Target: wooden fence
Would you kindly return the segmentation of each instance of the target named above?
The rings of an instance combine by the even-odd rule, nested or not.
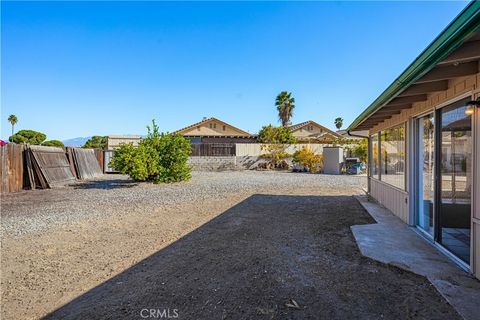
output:
[[[227,143],[204,143],[200,144],[192,144],[192,151],[191,156],[236,156],[236,151],[235,144]]]
[[[74,181],[78,178],[82,179],[77,171],[78,165],[73,154],[76,148],[65,148],[38,146],[30,146],[18,144],[8,144],[0,148],[0,193],[18,192],[24,189],[49,188],[67,184]],[[90,150],[92,158],[96,168],[97,176],[103,172],[104,162],[103,150]]]

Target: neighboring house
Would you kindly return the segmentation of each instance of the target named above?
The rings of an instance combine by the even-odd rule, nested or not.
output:
[[[111,135],[107,136],[107,145],[106,150],[111,150],[116,148],[120,146],[121,143],[131,143],[135,146],[137,146],[142,137],[143,136],[137,135]]]
[[[433,243],[460,265],[480,278],[480,44],[480,2],[472,1],[410,65],[346,130],[355,133],[368,129],[370,162],[368,190],[369,194],[408,224],[412,226],[429,241]]]
[[[204,118],[203,120],[176,131],[174,132],[182,135],[187,138],[193,143],[251,143],[256,142],[256,136],[213,117],[211,118]]]
[[[301,123],[289,126],[290,130],[291,130],[293,135],[297,140],[299,142],[306,142],[327,143],[332,142],[341,137],[342,136],[333,131],[313,121],[309,120]]]

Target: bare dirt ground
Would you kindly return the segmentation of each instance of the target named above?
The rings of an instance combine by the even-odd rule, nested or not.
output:
[[[61,189],[19,193],[2,197],[1,319],[28,319],[46,316],[51,319],[143,319],[153,309],[157,317],[164,310],[181,319],[343,319],[348,318],[371,319],[404,319],[419,318],[456,319],[458,315],[424,278],[361,256],[350,231],[350,225],[375,222],[350,195],[360,193],[366,182],[364,178],[264,172],[226,172],[222,173],[195,173],[191,182],[172,185],[135,184],[120,176],[109,176],[103,180]]]

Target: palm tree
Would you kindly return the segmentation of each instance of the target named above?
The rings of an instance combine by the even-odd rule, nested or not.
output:
[[[18,122],[18,118],[13,114],[11,114],[8,118],[7,120],[11,123],[12,127],[12,137],[14,134],[14,127],[17,122]]]
[[[277,107],[279,119],[284,127],[288,125],[293,114],[293,110],[295,107],[295,100],[292,96],[291,91],[290,93],[286,91],[282,91],[277,95],[275,105]]]
[[[343,125],[343,118],[339,117],[334,120],[334,121],[336,128],[340,130],[340,129]]]

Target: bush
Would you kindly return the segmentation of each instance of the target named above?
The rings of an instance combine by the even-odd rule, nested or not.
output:
[[[64,147],[64,146],[63,142],[62,142],[58,140],[49,140],[44,142],[40,145],[44,146],[59,147]]]
[[[42,143],[42,142],[46,140],[46,135],[43,133],[32,130],[20,130],[15,134],[9,137],[9,141],[14,143],[21,144],[27,144],[38,145]]]
[[[267,152],[267,154],[263,156],[271,159],[271,163],[267,167],[280,168],[280,161],[290,156],[286,153],[286,149],[288,146],[288,144],[292,144],[296,143],[296,139],[293,136],[292,132],[289,128],[281,126],[279,127],[275,127],[271,125],[262,127],[258,135],[258,141],[262,144],[261,148]]]
[[[177,134],[160,134],[158,127],[153,119],[152,124],[152,129],[147,125],[148,134],[146,138],[142,139],[136,149],[131,143],[127,144],[121,144],[119,148],[115,150],[112,160],[109,165],[123,174],[127,174],[136,181],[173,182],[188,180],[191,176],[191,168],[187,165],[187,161],[191,152],[191,146],[189,141],[182,136]]]
[[[92,136],[91,138],[86,141],[83,147],[84,148],[104,149],[106,148],[107,144],[107,137],[105,136]]]
[[[313,151],[306,147],[304,147],[300,150],[297,150],[293,156],[293,164],[297,164],[302,166],[312,173],[317,173],[323,170],[323,155],[316,155]]]

